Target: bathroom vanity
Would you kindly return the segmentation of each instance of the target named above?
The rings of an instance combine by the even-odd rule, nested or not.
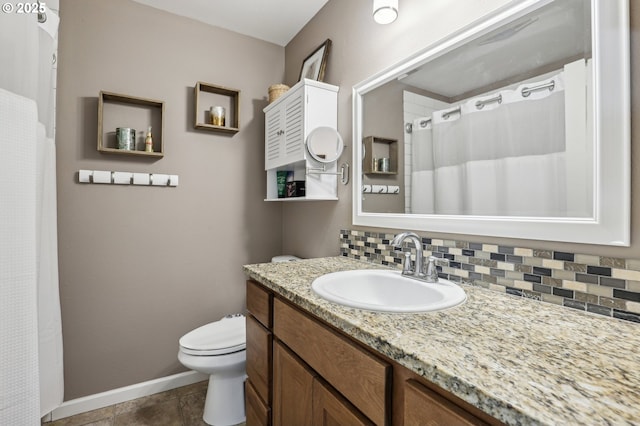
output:
[[[345,307],[326,301],[312,292],[311,283],[316,278],[330,272],[359,269],[381,269],[381,266],[342,257],[334,257],[286,263],[246,265],[247,283],[247,373],[246,396],[248,425],[327,424],[376,425],[455,424],[640,424],[640,357],[635,350],[640,344],[636,325],[511,296],[496,294],[485,289],[463,285],[468,300],[462,305],[442,312],[402,314],[379,313]]]

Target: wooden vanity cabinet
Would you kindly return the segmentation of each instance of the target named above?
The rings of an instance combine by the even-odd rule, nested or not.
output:
[[[247,283],[247,394],[247,426],[260,425],[288,426],[295,425],[329,426],[346,425],[440,426],[497,425],[502,423],[395,362],[371,350],[317,318],[286,301],[280,299],[260,284],[250,280]]]
[[[273,335],[271,331],[272,317],[272,310],[271,310],[273,295],[258,284],[252,281],[247,281],[246,293],[247,297],[246,338],[246,369],[248,378],[245,385],[245,396],[247,425],[270,426],[271,421],[272,355]]]

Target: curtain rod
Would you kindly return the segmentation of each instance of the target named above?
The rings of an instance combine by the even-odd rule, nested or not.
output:
[[[523,87],[520,94],[524,97],[528,97],[531,93],[545,89],[549,89],[550,92],[554,90],[555,86],[555,80],[551,80],[550,82],[531,87]],[[502,103],[502,95],[500,94],[495,97],[483,100],[478,100],[475,104],[476,108],[480,110],[487,104],[495,102]],[[461,105],[455,108],[445,112],[441,115],[444,119],[448,119],[453,113],[461,113]],[[405,123],[405,129],[406,133],[412,133],[413,129],[412,123]],[[420,120],[420,126],[424,128],[432,120],[430,119]]]

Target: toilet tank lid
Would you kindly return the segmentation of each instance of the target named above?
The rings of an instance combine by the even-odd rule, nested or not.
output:
[[[246,319],[242,314],[233,316],[225,317],[220,320],[202,326],[191,331],[180,338],[179,343],[181,347],[193,350],[212,350],[238,347],[246,344]]]
[[[290,255],[278,255],[280,256],[276,256],[272,257],[271,261],[272,263],[276,263],[294,261],[300,260],[300,258],[296,256]]]

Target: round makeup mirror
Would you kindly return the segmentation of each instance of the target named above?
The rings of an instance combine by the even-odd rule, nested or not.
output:
[[[334,162],[339,158],[343,151],[344,145],[341,137],[337,130],[330,127],[321,126],[316,128],[308,134],[306,141],[306,148],[312,158],[322,163],[329,163]]]

